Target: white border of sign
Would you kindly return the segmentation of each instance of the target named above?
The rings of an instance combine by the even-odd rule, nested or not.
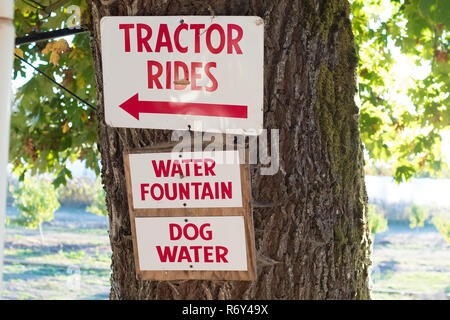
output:
[[[104,17],[101,21],[101,36],[105,114],[106,124],[115,127],[144,128],[220,132],[224,133],[228,130],[236,134],[259,135],[263,127],[264,27],[263,19],[255,16],[122,16],[120,17]],[[160,24],[167,24],[172,38],[175,28],[180,25],[180,21],[186,24],[204,24],[206,29],[216,23],[226,29],[227,24],[237,24],[243,28],[243,38],[238,42],[243,54],[238,54],[232,50],[232,54],[228,54],[226,49],[215,55],[208,50],[204,40],[205,32],[201,32],[200,53],[191,52],[195,42],[195,30],[185,30],[179,34],[184,46],[191,44],[188,53],[181,53],[176,50],[170,53],[166,47],[162,47],[160,52],[137,52],[136,28],[130,30],[130,52],[125,52],[124,30],[119,28],[119,24],[147,24],[154,30],[149,41],[150,47],[154,48]],[[211,70],[218,83],[218,89],[209,93],[203,89],[212,82],[205,75],[197,81],[203,90],[197,91],[189,90],[190,86],[183,90],[149,88],[148,65],[149,60],[160,62],[164,66],[167,61],[182,61],[189,65],[193,62],[206,63],[215,62],[217,66]],[[247,118],[212,116],[137,112],[137,118],[119,106],[124,103],[142,106],[149,102],[198,103],[198,104],[247,106]],[[217,43],[218,32],[211,32],[212,43]],[[166,79],[166,70],[164,70],[161,79]]]
[[[217,151],[208,153],[200,152],[169,153],[129,154],[130,166],[130,174],[132,183],[133,203],[135,209],[154,208],[181,208],[185,207],[196,208],[221,207],[242,207],[240,171],[238,151]],[[166,194],[160,200],[153,200],[152,194],[160,195],[160,189],[172,196],[176,195],[174,200],[168,200]],[[174,162],[176,162],[186,175],[186,166],[188,166],[189,174],[181,177],[178,173],[172,174],[174,170]],[[221,197],[222,193],[220,191],[222,183],[230,188],[231,197]],[[188,188],[189,194],[189,199],[181,199],[180,184]],[[213,167],[209,172],[214,174],[205,175],[204,162],[198,160],[205,160]],[[209,197],[201,199],[205,183],[210,189]],[[194,176],[194,165],[198,165],[200,176]],[[160,170],[161,176],[157,178],[153,162]],[[162,176],[163,167],[169,173],[167,177]],[[146,185],[143,201],[141,186]],[[233,163],[226,163],[223,159],[233,159]],[[194,190],[193,182],[199,186]],[[193,164],[194,160],[200,162]],[[155,185],[159,187],[154,189]]]
[[[139,217],[135,219],[136,227],[137,244],[139,257],[140,270],[236,270],[247,271],[247,258],[244,219],[244,216],[198,216],[196,217]],[[194,224],[197,226],[204,224],[208,225],[207,231],[212,231],[212,239],[204,240],[199,236],[194,240],[190,240],[183,237],[178,240],[171,240],[169,236],[169,224],[177,224],[183,227],[188,224]],[[159,256],[157,248],[158,246],[163,254],[167,250],[176,257],[174,262],[170,262],[168,258],[164,262]],[[186,258],[179,261],[181,248],[183,246],[189,248],[196,246],[197,250],[188,249],[190,262]],[[224,256],[226,263],[221,259],[217,259],[217,255],[216,248],[219,246],[225,247],[228,253]],[[210,249],[208,258],[211,262],[206,262],[204,247],[209,247]],[[193,229],[188,229],[191,235]],[[195,261],[196,256],[199,261]]]

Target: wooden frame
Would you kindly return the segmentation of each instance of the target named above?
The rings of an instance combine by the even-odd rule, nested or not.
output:
[[[212,208],[173,208],[163,209],[159,208],[149,209],[135,209],[133,205],[133,199],[131,183],[129,155],[141,153],[156,153],[171,152],[173,148],[174,144],[166,144],[154,147],[124,151],[123,156],[130,220],[132,235],[136,274],[137,279],[142,280],[179,280],[192,279],[215,280],[256,280],[256,271],[255,250],[254,233],[251,202],[251,191],[249,171],[248,163],[240,164],[241,185],[242,199],[242,207]],[[135,218],[142,217],[178,217],[180,216],[243,216],[245,225],[245,233],[247,257],[247,271],[227,271],[193,270],[140,270],[139,258],[138,254]]]

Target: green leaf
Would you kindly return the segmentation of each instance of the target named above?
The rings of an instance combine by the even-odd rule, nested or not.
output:
[[[412,178],[414,173],[415,173],[415,169],[411,166],[404,165],[396,168],[394,176],[394,180],[398,183],[405,182]]]

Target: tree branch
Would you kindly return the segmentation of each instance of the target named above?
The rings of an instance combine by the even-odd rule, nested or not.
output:
[[[77,34],[90,32],[85,28],[82,27],[78,29],[74,28],[74,29],[67,28],[51,31],[39,33],[33,33],[27,36],[21,37],[17,37],[15,40],[15,46],[19,45],[31,43],[61,37]]]

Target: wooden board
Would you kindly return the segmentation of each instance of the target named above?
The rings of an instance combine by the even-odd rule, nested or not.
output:
[[[256,280],[256,269],[255,252],[254,233],[251,202],[251,189],[248,163],[240,164],[240,168],[242,200],[242,207],[212,208],[177,208],[163,209],[159,208],[147,209],[135,209],[133,205],[132,185],[131,180],[129,154],[171,152],[174,144],[168,144],[155,147],[128,151],[123,154],[127,193],[133,244],[137,280],[173,280],[194,279],[217,280]],[[186,216],[244,216],[247,259],[247,271],[234,271],[186,270],[140,270],[137,241],[135,218],[144,217],[183,217]]]

